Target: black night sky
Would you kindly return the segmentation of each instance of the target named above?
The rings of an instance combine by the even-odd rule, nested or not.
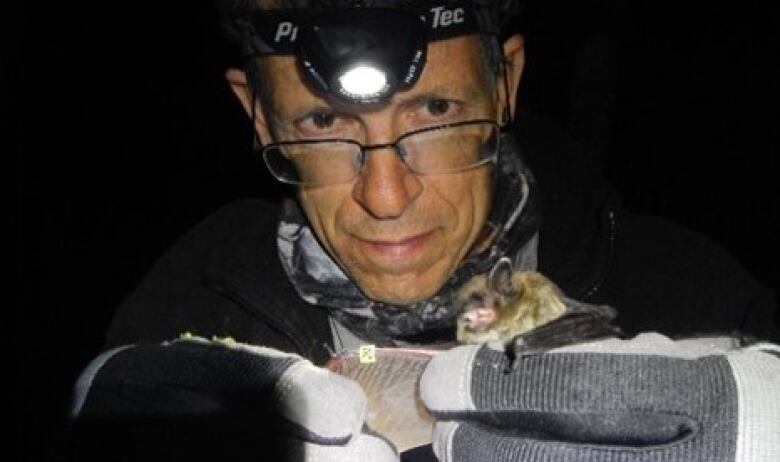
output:
[[[4,446],[13,461],[44,460],[66,411],[71,385],[82,367],[100,351],[103,333],[115,307],[171,242],[217,207],[238,198],[282,193],[252,154],[249,123],[224,82],[223,71],[233,61],[221,36],[211,3],[186,1],[101,3],[40,1],[4,3],[2,80],[5,88],[3,137],[10,208],[8,251],[11,258],[10,300],[3,305],[4,350],[8,352],[4,406],[10,419]],[[525,110],[550,118],[602,156],[605,170],[631,210],[661,215],[704,233],[728,249],[764,284],[780,292],[776,237],[780,231],[776,180],[778,176],[778,25],[765,2],[706,2],[706,8],[670,1],[587,0],[578,2],[530,0],[521,28],[527,34],[527,64],[520,104]]]

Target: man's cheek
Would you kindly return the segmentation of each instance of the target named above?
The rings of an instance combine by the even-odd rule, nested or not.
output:
[[[321,243],[331,254],[337,251],[340,246],[340,242],[344,240],[345,234],[340,225],[338,218],[338,202],[334,200],[335,194],[324,194],[322,190],[320,193],[310,192],[299,194],[300,203],[301,203],[312,227]]]

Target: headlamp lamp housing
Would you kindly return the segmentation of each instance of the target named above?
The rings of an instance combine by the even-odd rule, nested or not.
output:
[[[301,27],[296,44],[296,53],[301,71],[308,82],[318,91],[352,103],[369,104],[381,102],[397,91],[413,86],[424,67],[427,44],[424,19],[419,15],[402,10],[379,8],[351,8],[319,16]]]

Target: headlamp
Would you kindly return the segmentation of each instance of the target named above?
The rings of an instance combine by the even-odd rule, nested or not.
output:
[[[501,22],[517,10],[517,0],[416,0],[384,0],[372,2],[302,0],[296,3],[308,6],[296,9],[268,10],[254,10],[231,18],[225,25],[226,31],[240,41],[244,58],[271,55],[295,55],[303,79],[319,94],[353,104],[371,104],[385,101],[396,92],[409,88],[417,81],[425,65],[427,44],[433,41],[477,33],[499,35]],[[358,4],[374,6],[352,6]]]
[[[420,16],[410,12],[380,8],[352,8],[318,16],[302,25],[296,45],[296,54],[303,76],[318,91],[352,103],[368,104],[379,102],[400,89],[407,88],[416,82],[424,65],[427,44],[424,19]]]

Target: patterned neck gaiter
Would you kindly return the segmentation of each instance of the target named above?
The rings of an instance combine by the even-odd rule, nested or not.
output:
[[[358,336],[379,346],[391,346],[403,343],[425,343],[454,340],[457,314],[452,303],[454,295],[458,288],[475,275],[489,271],[502,256],[511,258],[516,270],[536,270],[536,254],[540,219],[536,196],[535,180],[523,160],[513,133],[502,133],[495,182],[493,205],[487,225],[494,236],[489,247],[480,253],[467,256],[436,295],[427,300],[408,305],[392,305],[367,298],[334,260],[327,254],[314,235],[297,203],[292,199],[285,200],[277,236],[278,251],[285,271],[300,296],[309,303],[328,308],[334,318]]]

